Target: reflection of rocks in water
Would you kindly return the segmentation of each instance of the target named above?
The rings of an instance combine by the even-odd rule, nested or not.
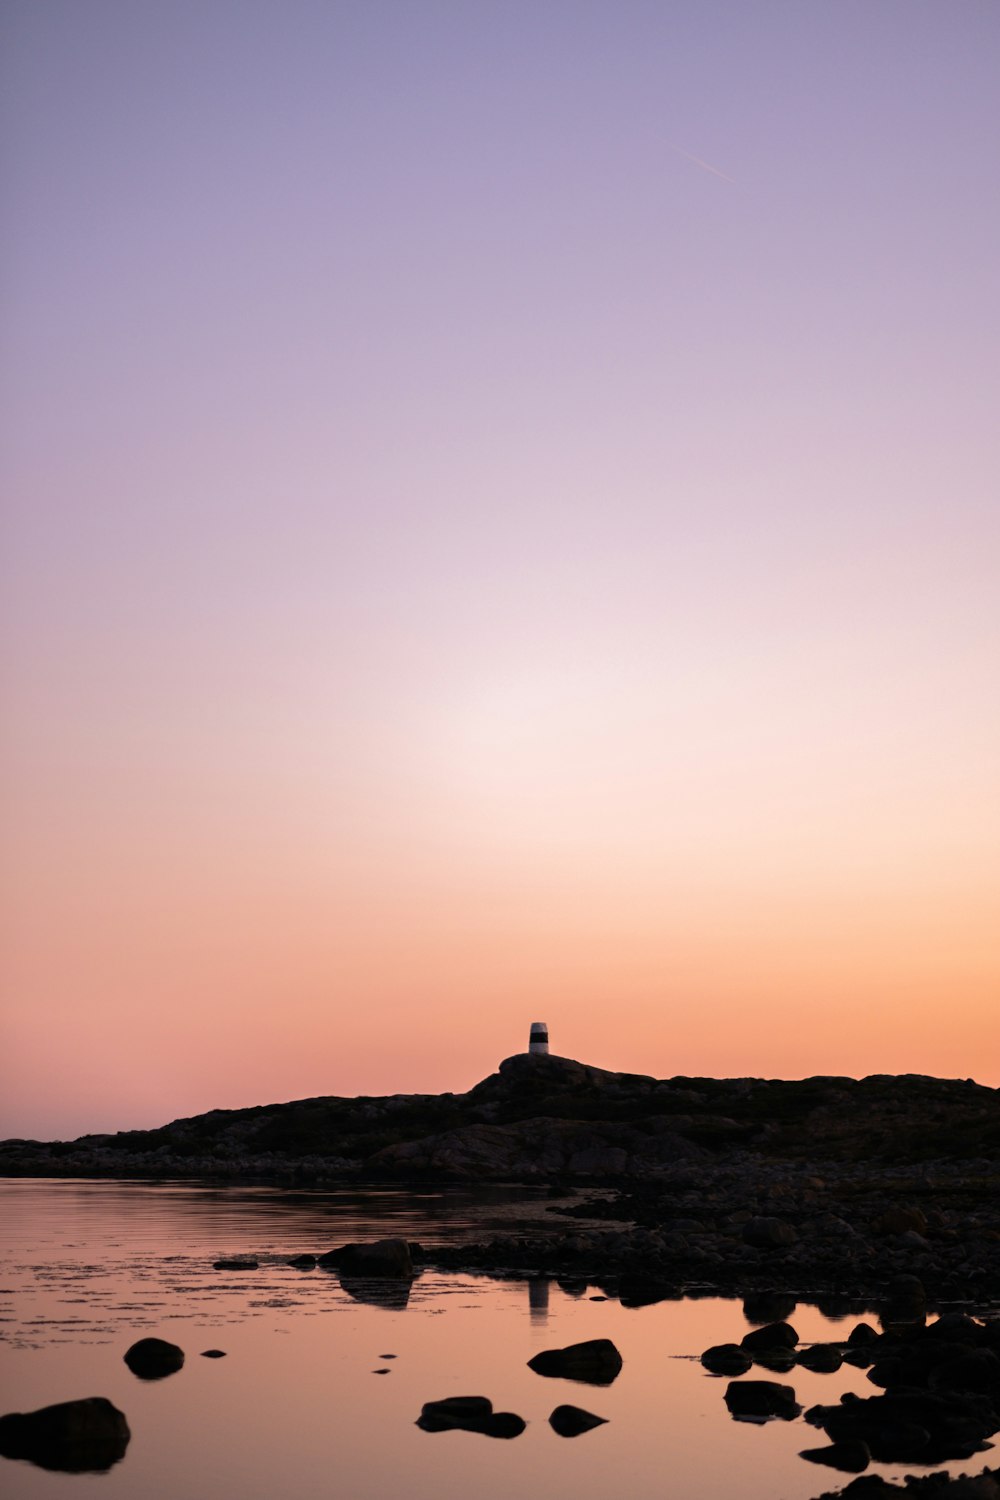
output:
[[[772,1290],[747,1295],[743,1303],[743,1313],[748,1323],[755,1324],[769,1324],[789,1319],[795,1311],[797,1305],[795,1297],[789,1294]]]
[[[415,1275],[409,1243],[403,1238],[388,1238],[370,1243],[349,1243],[319,1257],[317,1264],[324,1270],[337,1271],[342,1289],[355,1300],[393,1310],[405,1310]]]
[[[528,1361],[529,1368],[543,1376],[569,1379],[596,1385],[610,1385],[622,1369],[622,1358],[614,1344],[609,1339],[595,1339],[571,1345],[561,1349],[543,1351]]]
[[[520,1435],[527,1425],[519,1415],[509,1412],[494,1412],[489,1398],[474,1397],[453,1397],[425,1403],[415,1425],[428,1432],[439,1432],[453,1430],[464,1430],[499,1438],[510,1438]]]
[[[124,1356],[125,1363],[138,1378],[146,1380],[158,1380],[175,1372],[183,1366],[185,1357],[182,1348],[157,1337],[147,1337],[132,1345]]]
[[[95,1397],[52,1405],[30,1413],[13,1413],[0,1417],[0,1454],[6,1458],[27,1460],[44,1469],[68,1472],[99,1472],[108,1470],[124,1456],[131,1435],[124,1414],[105,1398]]]
[[[622,1307],[634,1309],[669,1300],[680,1300],[683,1294],[675,1285],[655,1277],[633,1274],[621,1276],[617,1290]]]
[[[547,1324],[549,1309],[550,1279],[545,1277],[536,1277],[528,1281],[530,1319],[532,1323]]]
[[[348,1275],[341,1272],[339,1279],[342,1288],[353,1300],[395,1311],[405,1310],[408,1305],[412,1283],[410,1279]]]

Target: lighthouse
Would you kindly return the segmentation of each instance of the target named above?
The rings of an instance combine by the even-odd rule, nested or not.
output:
[[[530,1027],[528,1055],[547,1055],[549,1051],[547,1022],[533,1022]]]

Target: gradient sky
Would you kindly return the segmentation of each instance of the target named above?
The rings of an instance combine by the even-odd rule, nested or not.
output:
[[[3,9],[3,294],[5,1026],[0,1134],[62,1135],[148,1124],[207,1109],[317,1094],[465,1089],[525,1043],[530,1020],[548,1019],[555,1052],[655,1075],[929,1072],[1000,1085],[1000,444],[1000,103],[1000,7],[992,0],[350,0],[8,0]]]

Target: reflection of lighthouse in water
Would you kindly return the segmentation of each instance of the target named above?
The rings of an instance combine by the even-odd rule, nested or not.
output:
[[[530,1319],[532,1323],[546,1323],[548,1318],[550,1280],[546,1276],[531,1277],[528,1282]]]
[[[528,1051],[530,1055],[547,1055],[549,1050],[547,1023],[543,1022],[535,1022],[530,1025],[529,1046]]]

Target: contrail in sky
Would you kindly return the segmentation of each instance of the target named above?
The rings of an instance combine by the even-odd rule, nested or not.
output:
[[[735,185],[736,180],[720,169],[675,145],[670,142],[670,149],[705,170]]]

